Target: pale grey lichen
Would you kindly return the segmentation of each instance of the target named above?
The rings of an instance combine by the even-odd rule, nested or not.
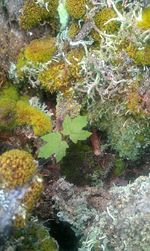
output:
[[[92,187],[87,192],[86,188],[78,189],[75,186],[71,185],[63,180],[59,181],[55,184],[54,191],[57,191],[57,195],[53,197],[55,203],[54,207],[59,211],[58,215],[60,219],[69,222],[78,235],[82,235],[81,242],[80,251],[100,251],[104,250],[111,251],[149,251],[150,243],[150,177],[145,177],[141,176],[131,184],[121,187],[114,186],[109,191],[110,198],[107,202],[103,211],[97,208],[92,207],[89,203],[89,196],[92,196]],[[62,191],[61,184],[65,184],[66,189]],[[103,204],[103,197],[100,198]]]
[[[12,221],[16,214],[21,215],[26,215],[25,209],[23,208],[21,204],[21,200],[24,196],[26,192],[27,188],[23,188],[25,187],[21,188],[15,189],[8,191],[1,189],[0,190],[0,233],[2,234],[6,228],[7,228],[11,227]]]

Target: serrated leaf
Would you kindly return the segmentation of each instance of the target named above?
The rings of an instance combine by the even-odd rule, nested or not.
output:
[[[91,134],[91,133],[87,131],[82,129],[84,127],[87,125],[87,117],[85,116],[79,116],[75,118],[72,119],[68,116],[66,116],[63,123],[63,130],[62,132],[64,135],[68,135],[73,142],[76,143],[77,143],[78,140],[84,140],[88,138]]]
[[[41,137],[43,140],[47,142],[46,144],[41,147],[40,146],[39,153],[38,157],[41,158],[48,158],[53,155],[55,156],[57,162],[61,160],[65,155],[66,154],[66,150],[69,146],[68,145],[65,141],[62,140],[62,137],[60,133],[56,132],[57,133],[50,133]]]

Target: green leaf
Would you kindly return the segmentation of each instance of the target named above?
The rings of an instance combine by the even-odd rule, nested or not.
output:
[[[41,146],[39,150],[39,154],[38,157],[41,158],[48,158],[53,155],[55,156],[57,162],[58,162],[64,157],[66,153],[66,149],[69,147],[67,143],[66,142],[62,140],[62,137],[60,133],[56,132],[54,133],[50,133],[41,137],[43,140],[47,142],[45,145]]]
[[[85,116],[80,116],[80,115],[75,118],[72,119],[67,115],[64,120],[63,125],[63,129],[62,133],[65,135],[68,135],[73,142],[76,143],[77,143],[78,140],[84,140],[88,138],[91,134],[91,133],[87,131],[82,129],[84,127],[87,125],[87,117]]]

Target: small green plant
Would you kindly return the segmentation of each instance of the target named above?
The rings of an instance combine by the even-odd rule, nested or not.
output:
[[[74,118],[71,118],[67,115],[64,120],[62,126],[62,130],[59,132],[54,132],[44,135],[46,136],[40,137],[47,143],[40,147],[39,152],[39,158],[48,158],[53,155],[55,156],[57,162],[59,162],[66,154],[66,149],[69,148],[69,145],[68,145],[66,136],[68,136],[73,143],[77,143],[80,140],[84,140],[88,138],[91,134],[91,133],[83,129],[87,124],[87,117],[85,116],[80,116],[80,115]]]

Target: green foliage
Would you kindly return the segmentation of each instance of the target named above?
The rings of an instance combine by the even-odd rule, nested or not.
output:
[[[116,176],[120,176],[122,174],[126,167],[124,162],[121,158],[117,157],[119,158],[116,158],[113,170],[113,172],[115,175]]]
[[[31,220],[24,228],[16,229],[14,230],[13,235],[11,239],[11,243],[13,243],[13,241],[16,248],[15,250],[26,251],[28,250],[33,251],[58,251],[58,246],[55,240],[50,236],[47,228],[39,222],[38,221],[36,218],[31,218]]]
[[[84,140],[88,138],[91,134],[91,133],[87,131],[82,129],[84,127],[87,125],[87,117],[85,116],[80,116],[80,115],[75,118],[72,119],[67,115],[64,120],[63,124],[63,128],[61,132],[54,132],[44,135],[46,136],[41,137],[43,140],[47,142],[47,144],[43,145],[39,150],[39,157],[42,158],[47,158],[53,155],[55,156],[57,162],[59,162],[66,154],[66,150],[69,146],[66,141],[63,140],[64,135],[65,136],[69,136],[70,140],[74,143],[77,143],[79,139],[80,140]]]
[[[61,132],[65,135],[68,135],[73,142],[76,143],[77,143],[78,140],[84,140],[88,138],[88,137],[92,134],[88,132],[88,131],[81,129],[87,125],[87,117],[85,116],[77,116],[77,117],[72,119],[68,116],[67,115],[63,123],[63,132]]]
[[[58,132],[54,133],[50,133],[42,137],[41,138],[48,143],[44,145],[40,148],[39,155],[39,157],[43,158],[47,158],[54,154],[55,158],[56,158],[57,162],[61,160],[65,155],[66,154],[66,150],[69,146],[68,145],[65,141],[62,140],[62,137],[60,133]]]

